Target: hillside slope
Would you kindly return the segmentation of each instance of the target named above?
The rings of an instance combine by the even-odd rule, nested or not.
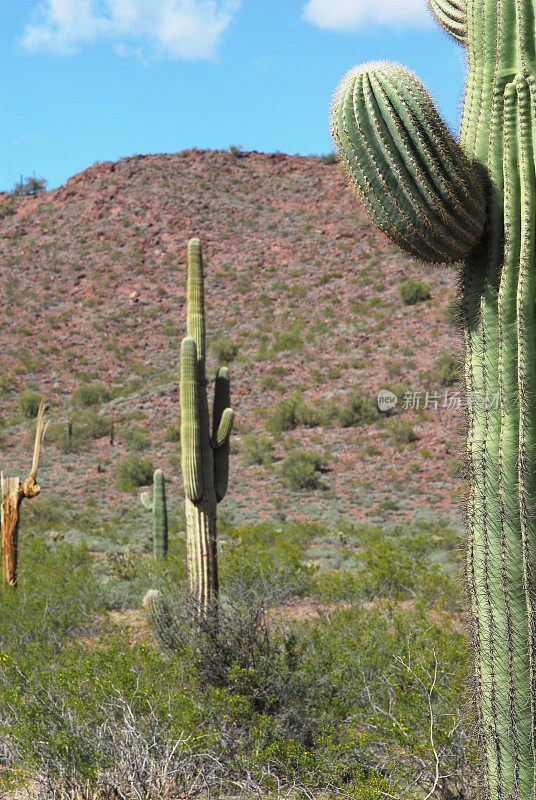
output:
[[[417,513],[450,514],[455,508],[459,482],[449,465],[460,444],[461,410],[440,407],[456,387],[441,385],[445,374],[434,364],[441,352],[459,353],[459,334],[448,323],[448,307],[455,294],[455,273],[447,269],[427,274],[376,234],[346,186],[338,165],[316,157],[192,150],[175,154],[138,156],[97,164],[72,177],[65,185],[36,197],[17,198],[15,212],[0,220],[1,295],[3,299],[0,412],[4,420],[2,467],[18,474],[26,473],[30,462],[29,422],[22,418],[16,396],[25,388],[34,388],[51,400],[51,420],[65,424],[72,417],[71,396],[81,383],[102,381],[114,394],[99,410],[115,419],[115,445],[105,435],[91,440],[79,453],[67,453],[45,439],[39,476],[44,498],[90,506],[103,517],[143,518],[137,498],[117,488],[113,468],[129,449],[129,428],[145,428],[150,437],[149,456],[170,478],[170,494],[179,505],[181,479],[177,444],[165,439],[179,412],[177,374],[179,348],[185,325],[185,255],[188,238],[198,235],[204,245],[209,339],[218,342],[228,335],[239,348],[231,367],[233,402],[237,417],[228,495],[222,507],[237,521],[254,521],[272,514],[336,521],[339,515],[377,521],[406,519]],[[318,409],[338,409],[355,386],[374,400],[378,389],[403,382],[413,390],[439,392],[439,409],[401,410],[401,395],[394,416],[343,428],[338,420],[279,433],[265,433],[266,418],[277,402],[297,391]],[[315,449],[328,457],[323,489],[292,491],[277,474],[282,456],[295,448]],[[239,450],[246,434],[269,435],[275,448],[271,465],[245,465]],[[398,284],[410,277],[428,281],[432,299],[412,305],[402,303]],[[410,422],[417,440],[403,426]]]

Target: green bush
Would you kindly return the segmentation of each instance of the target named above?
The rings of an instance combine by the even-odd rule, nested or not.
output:
[[[40,404],[42,401],[42,395],[35,391],[30,389],[25,389],[18,394],[17,398],[17,402],[23,414],[27,418],[32,418],[37,416]]]
[[[219,364],[228,364],[236,359],[239,349],[238,345],[232,340],[230,336],[226,336],[220,339],[212,341],[210,346],[210,350],[213,356]]]
[[[21,196],[34,195],[46,189],[47,184],[47,180],[43,178],[36,178],[35,175],[27,177],[25,181],[21,178],[14,187],[12,194],[16,196]]]
[[[118,462],[115,468],[115,475],[117,484],[119,488],[125,491],[132,491],[142,486],[147,486],[152,483],[154,468],[150,458],[140,456],[136,453],[130,453]]]
[[[312,489],[316,489],[323,488],[324,484],[321,480],[321,472],[325,469],[326,465],[325,459],[323,455],[317,452],[308,450],[294,450],[287,454],[280,465],[279,472],[284,482],[293,490]]]
[[[89,441],[107,436],[110,430],[110,418],[99,414],[94,410],[90,408],[74,411],[71,421],[60,421],[51,423],[47,429],[46,440],[54,444],[62,453],[79,452]],[[70,436],[69,433],[69,423],[70,425]]]
[[[301,322],[298,325],[294,325],[292,330],[282,331],[275,338],[271,348],[272,352],[276,354],[280,352],[300,350],[303,346],[303,341],[300,334],[301,328]]]
[[[171,424],[167,430],[165,439],[169,442],[178,443],[181,441],[181,425],[180,419],[176,422]]]
[[[263,435],[250,434],[243,437],[241,452],[241,459],[244,464],[249,465],[253,464],[264,465],[270,464],[272,460],[272,453],[274,448],[272,440],[269,436]]]
[[[356,389],[347,397],[337,414],[338,423],[343,427],[349,427],[368,424],[373,422],[379,418],[379,412],[375,400],[358,389]]]
[[[16,211],[15,203],[14,203],[13,199],[8,199],[0,203],[0,219],[13,215]]]
[[[429,284],[424,281],[412,278],[402,282],[399,286],[399,290],[400,296],[405,305],[413,305],[430,299],[431,296]]]
[[[459,382],[461,373],[462,365],[461,358],[457,355],[448,351],[444,351],[435,359],[432,369],[429,374],[429,381],[432,387],[449,387],[454,385]]]
[[[104,403],[109,401],[111,397],[110,391],[102,382],[98,382],[90,384],[82,384],[73,392],[72,401],[75,406],[82,407],[87,407]]]
[[[266,427],[268,431],[275,433],[294,429],[299,425],[303,425],[309,427],[315,427],[321,425],[325,420],[325,415],[322,410],[317,405],[307,402],[299,392],[295,392],[288,398],[280,400],[276,403],[272,411],[268,416],[266,422]]]
[[[128,449],[132,451],[141,451],[149,448],[151,444],[151,440],[146,430],[144,429],[133,427],[127,427],[123,429],[122,434],[124,442]]]
[[[406,419],[396,419],[390,426],[389,433],[394,443],[400,446],[414,442],[418,439],[418,437],[412,426],[410,421]]]
[[[153,566],[131,553],[112,559],[113,579],[99,586],[95,576],[105,560],[93,561],[85,549],[61,544],[48,545],[30,533],[21,538],[20,585],[17,593],[3,593],[0,620],[0,795],[37,777],[40,800],[55,800],[59,797],[183,797],[195,795],[202,779],[205,792],[215,796],[276,796],[374,800],[389,795],[405,800],[430,793],[435,785],[436,752],[441,754],[441,779],[437,797],[472,797],[476,752],[465,721],[468,698],[465,689],[470,659],[464,636],[445,612],[458,613],[460,591],[445,579],[430,561],[430,547],[457,548],[457,532],[430,525],[386,533],[382,528],[338,526],[356,569],[314,575],[304,563],[305,550],[331,533],[324,526],[295,522],[229,528],[222,524],[220,627],[202,624],[185,595],[184,554],[170,551],[169,569],[149,575],[150,585],[176,586],[172,600],[184,646],[177,652],[164,654],[139,626],[124,629],[102,612],[102,598],[124,583],[135,584],[138,566],[149,572]],[[310,582],[321,605],[311,604]],[[343,594],[346,580],[353,580],[351,593]],[[335,607],[336,602],[351,602],[351,608]],[[298,602],[307,592],[306,607]]]

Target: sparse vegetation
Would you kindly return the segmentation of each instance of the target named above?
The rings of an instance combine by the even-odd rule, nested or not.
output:
[[[345,399],[337,414],[338,423],[343,427],[349,427],[369,424],[378,419],[379,415],[377,405],[374,399],[364,393],[360,389],[356,389]]]
[[[23,414],[27,418],[33,418],[37,416],[40,404],[43,399],[40,393],[30,389],[25,389],[18,394],[17,398],[17,402]]]
[[[36,178],[34,173],[34,175],[23,180],[22,175],[19,180],[15,185],[12,194],[16,196],[21,196],[34,195],[46,189],[47,181],[45,178]]]
[[[279,469],[280,474],[284,482],[293,490],[297,490],[308,489],[312,490],[322,488],[324,484],[320,477],[326,466],[326,459],[322,454],[314,451],[306,450],[293,450],[284,457]]]
[[[260,465],[267,465],[271,463],[273,450],[273,442],[269,436],[263,435],[250,434],[243,437],[241,452],[241,458],[244,464],[249,465],[255,464]]]
[[[126,491],[133,491],[142,486],[149,486],[152,482],[154,468],[151,460],[147,457],[142,457],[137,452],[130,453],[119,461],[115,469],[115,475],[118,487]]]
[[[295,392],[289,397],[278,401],[273,409],[268,416],[266,422],[266,426],[267,430],[275,433],[285,431],[292,430],[299,425],[310,427],[315,427],[321,424],[325,418],[323,413],[318,407],[318,405],[306,401],[299,392]]]
[[[111,396],[110,390],[100,381],[95,383],[82,384],[73,392],[72,399],[73,405],[80,407],[87,407],[95,405],[100,405],[108,401]]]
[[[210,352],[217,362],[219,364],[229,364],[236,359],[239,349],[238,345],[232,340],[230,336],[226,336],[222,338],[212,341],[210,348]]]
[[[397,418],[391,423],[389,430],[390,435],[393,441],[397,445],[402,446],[416,441],[418,437],[414,430],[410,421],[402,418]]]
[[[399,290],[400,296],[405,305],[413,305],[427,300],[431,298],[430,285],[426,282],[419,279],[412,278],[399,283]]]

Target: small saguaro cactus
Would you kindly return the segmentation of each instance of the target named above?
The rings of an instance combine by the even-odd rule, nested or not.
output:
[[[373,222],[407,253],[429,263],[459,262],[459,296],[466,351],[465,382],[469,399],[467,449],[468,477],[466,575],[474,659],[474,696],[479,750],[482,760],[480,796],[486,800],[533,800],[536,796],[536,165],[536,0],[429,0],[431,8],[446,31],[467,48],[468,75],[459,145],[450,134],[420,81],[401,65],[373,63],[350,70],[333,96],[333,131],[344,166]]]
[[[230,389],[229,372],[226,367],[220,368],[216,374],[211,432],[205,369],[205,322],[203,265],[200,241],[195,238],[190,240],[188,247],[187,310],[187,336],[182,340],[180,374],[181,437],[182,467],[186,508],[186,534],[187,568],[189,591],[196,600],[201,615],[206,617],[217,601],[218,589],[216,506],[224,497],[227,489],[229,462],[229,439],[235,415],[230,407]]]
[[[168,532],[167,511],[165,491],[165,481],[164,476],[161,470],[157,469],[154,473],[153,480],[153,496],[152,500],[147,492],[143,492],[140,496],[141,503],[147,510],[152,511],[153,517],[153,557],[155,561],[167,560],[168,540]]]

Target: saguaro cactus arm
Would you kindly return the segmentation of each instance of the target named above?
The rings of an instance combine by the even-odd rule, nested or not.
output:
[[[165,492],[165,480],[162,470],[158,469],[154,472],[153,487],[153,553],[155,561],[167,559],[168,539],[167,506]]]
[[[140,495],[140,500],[142,504],[146,510],[151,511],[153,510],[153,502],[147,492],[142,492]]]
[[[481,179],[442,121],[421,82],[408,70],[398,65],[376,62],[352,69],[345,77],[335,92],[333,103],[333,134],[338,146],[343,166],[374,223],[399,246],[411,255],[432,263],[459,261],[467,256],[480,239],[485,221],[485,196]]]
[[[466,42],[467,28],[467,0],[429,0],[430,6],[434,15],[445,31],[462,44]]]
[[[189,336],[182,340],[181,351],[180,397],[181,409],[181,435],[182,467],[186,497],[194,503],[198,502],[204,493],[202,452],[203,448],[202,438],[203,434],[200,407],[200,388],[198,369],[197,349],[195,340]]]
[[[218,503],[223,499],[226,493],[228,484],[229,462],[230,448],[229,439],[234,421],[234,413],[230,406],[230,382],[229,371],[227,367],[221,367],[217,372],[215,384],[213,411],[213,428],[211,440],[211,445],[214,451],[213,455],[214,463],[214,483]]]

